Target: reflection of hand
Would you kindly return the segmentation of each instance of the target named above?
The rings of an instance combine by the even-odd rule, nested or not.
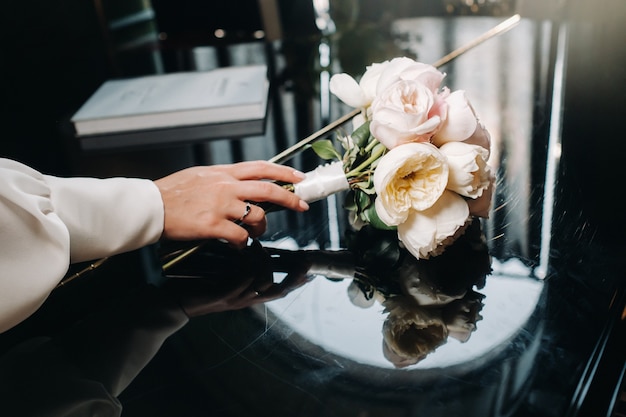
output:
[[[305,175],[289,167],[262,161],[255,161],[225,165],[205,166],[188,168],[155,181],[163,200],[165,215],[163,237],[178,240],[213,239],[224,239],[239,247],[243,247],[249,237],[257,237],[265,231],[266,225],[265,213],[263,209],[253,205],[249,213],[242,220],[242,216],[246,211],[246,201],[268,202],[298,211],[305,211],[309,206],[294,194],[278,185],[264,179],[297,184]],[[241,219],[245,228],[233,222]]]
[[[228,270],[221,269],[220,275],[210,275],[200,277],[182,278],[172,278],[164,284],[164,288],[174,294],[185,312],[190,317],[203,315],[208,313],[239,309],[280,298],[307,282],[308,265],[300,263],[291,264],[286,276],[280,283],[274,283],[271,259],[269,255],[257,240],[238,253],[228,263]]]

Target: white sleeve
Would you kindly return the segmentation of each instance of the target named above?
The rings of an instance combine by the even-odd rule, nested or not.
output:
[[[71,262],[90,260],[135,249],[157,241],[161,235],[163,224],[163,205],[156,185],[150,180],[123,178],[102,179],[80,178],[58,178],[44,175],[15,161],[0,158],[0,332],[7,330],[32,314],[44,301],[65,274]]]

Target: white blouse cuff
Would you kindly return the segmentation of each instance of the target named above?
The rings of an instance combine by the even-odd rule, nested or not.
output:
[[[164,210],[161,196],[155,184],[151,180],[130,178],[63,178],[44,176],[51,190],[51,199],[54,210],[68,228],[70,236],[70,256],[72,262],[86,261],[133,250],[158,241],[162,233],[164,218]]]

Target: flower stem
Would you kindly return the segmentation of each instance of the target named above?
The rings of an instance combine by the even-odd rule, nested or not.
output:
[[[370,141],[364,150],[367,152],[371,152],[371,151],[379,142],[377,139],[373,138],[372,137],[371,143]]]
[[[368,159],[363,162],[357,167],[348,172],[346,176],[348,179],[352,177],[357,176],[361,174],[361,170],[368,167],[380,157],[385,151],[385,147],[381,146],[378,150],[370,155]]]

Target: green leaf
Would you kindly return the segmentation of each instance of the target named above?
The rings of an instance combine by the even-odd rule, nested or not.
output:
[[[315,142],[311,144],[313,151],[321,158],[327,160],[341,160],[341,156],[334,147],[333,142],[327,139],[325,140],[320,140]]]
[[[376,192],[372,182],[370,181],[362,181],[352,185],[354,186],[354,187],[363,192],[371,196],[375,194]]]
[[[365,147],[369,141],[371,135],[369,127],[371,126],[369,121],[355,129],[351,136],[354,143],[360,148]]]
[[[356,195],[355,198],[358,208],[359,213],[363,212],[366,209],[372,204],[372,201],[367,193],[361,192],[363,191],[356,189],[358,190],[355,190]]]
[[[377,229],[384,230],[392,230],[396,229],[396,226],[389,226],[384,223],[379,217],[375,209],[375,204],[373,204],[367,208],[362,214],[367,217],[367,222],[373,227]]]
[[[357,205],[355,192],[354,190],[350,190],[346,195],[344,202],[344,207],[345,209],[350,211],[354,211],[358,210],[358,206]]]

